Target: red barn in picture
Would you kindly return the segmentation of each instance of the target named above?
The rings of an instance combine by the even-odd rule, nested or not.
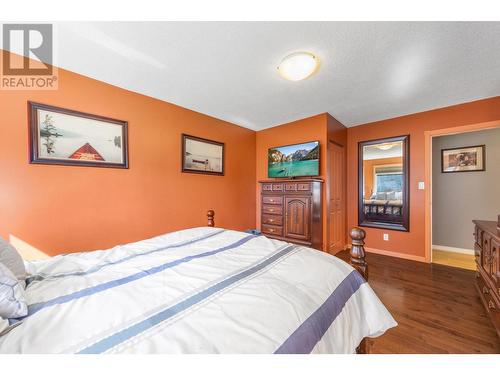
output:
[[[94,147],[93,147],[88,143],[86,143],[78,149],[72,154],[68,157],[71,159],[102,161],[104,161],[105,160]]]

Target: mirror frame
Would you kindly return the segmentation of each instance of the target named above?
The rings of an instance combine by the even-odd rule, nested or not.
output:
[[[385,229],[409,232],[410,228],[410,215],[409,210],[410,206],[409,185],[409,177],[410,173],[409,166],[409,146],[410,136],[407,135],[358,142],[358,225],[364,227],[368,227]],[[363,150],[364,146],[368,146],[382,143],[395,142],[402,141],[402,145],[403,169],[404,173],[403,180],[403,202],[402,209],[403,223],[392,223],[380,221],[372,221],[366,219],[363,207],[364,206],[363,195]]]

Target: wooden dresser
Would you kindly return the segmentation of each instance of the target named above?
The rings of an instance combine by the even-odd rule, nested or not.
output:
[[[477,269],[476,276],[476,286],[482,302],[492,321],[496,329],[498,335],[500,338],[500,242],[500,229],[496,228],[500,225],[500,216],[499,222],[474,220],[475,228],[475,256]]]
[[[319,249],[322,249],[322,187],[323,181],[318,179],[295,179],[287,180],[260,181],[261,191],[261,232],[266,236]]]

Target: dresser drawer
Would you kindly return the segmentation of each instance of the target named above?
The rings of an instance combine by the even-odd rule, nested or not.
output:
[[[272,185],[272,190],[275,191],[279,191],[279,192],[283,191],[283,184],[281,183],[275,183],[273,184]]]
[[[485,307],[490,313],[494,313],[498,316],[500,316],[500,305],[495,295],[490,293],[490,294],[485,295],[485,301],[486,299]]]
[[[302,182],[303,183],[297,182],[293,182],[289,183],[285,183],[284,186],[286,192],[310,192],[311,190],[311,184],[307,182],[306,183]]]
[[[264,204],[277,205],[281,205],[283,202],[283,197],[281,196],[263,196],[262,199],[262,203]]]
[[[311,186],[310,183],[297,183],[297,191],[309,191],[311,190]]]
[[[262,205],[262,213],[265,214],[282,215],[283,213],[283,207],[280,205],[264,205],[266,204]]]
[[[264,215],[266,214],[262,215],[262,220],[261,220],[263,224],[267,224],[283,226],[283,216],[279,215]]]
[[[476,280],[479,291],[483,296],[487,296],[489,295],[491,291],[489,287],[487,286],[485,281],[481,273],[479,272],[480,273],[476,275]]]
[[[276,236],[282,236],[283,232],[283,231],[282,227],[270,225],[263,224],[261,227],[262,229],[262,233]]]
[[[485,308],[490,311],[500,313],[500,302],[499,297],[496,290],[492,289],[484,279],[482,275],[476,279],[479,291],[483,299],[485,304]]]
[[[262,184],[262,191],[272,191],[272,184],[270,183],[266,183]]]

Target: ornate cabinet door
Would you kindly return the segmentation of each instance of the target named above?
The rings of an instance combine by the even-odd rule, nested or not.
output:
[[[311,196],[287,196],[285,199],[285,236],[299,240],[308,241],[310,240],[311,202]]]

